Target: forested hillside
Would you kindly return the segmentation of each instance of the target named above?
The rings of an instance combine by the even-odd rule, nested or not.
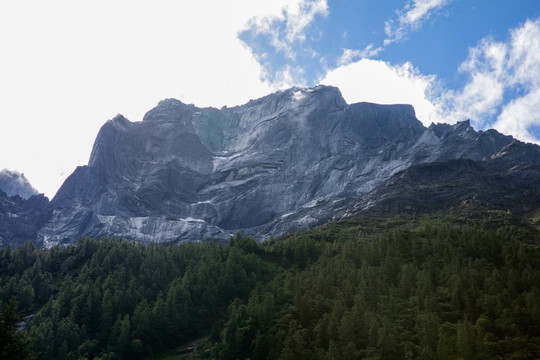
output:
[[[238,236],[225,245],[210,242],[175,245],[146,245],[115,239],[81,239],[74,245],[37,251],[31,244],[0,251],[0,299],[5,302],[14,294],[25,314],[35,314],[24,331],[34,340],[34,347],[39,359],[145,359],[199,337],[208,337],[208,341],[193,354],[193,358],[224,359],[485,359],[538,359],[540,354],[540,235],[536,229],[496,214],[491,219],[382,218],[352,219],[258,244],[250,238]]]

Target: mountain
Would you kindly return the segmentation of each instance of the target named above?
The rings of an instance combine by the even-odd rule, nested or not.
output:
[[[131,122],[120,115],[105,123],[97,135],[88,165],[79,167],[68,178],[48,205],[46,222],[40,218],[36,240],[40,247],[72,242],[81,236],[99,237],[111,235],[148,242],[160,242],[214,239],[227,240],[237,232],[262,240],[347,217],[373,213],[384,214],[467,211],[496,208],[522,214],[540,208],[538,188],[540,181],[540,147],[517,141],[494,130],[475,131],[467,120],[456,124],[433,124],[427,128],[416,118],[413,107],[408,105],[347,104],[336,87],[319,86],[311,89],[296,88],[280,91],[237,107],[201,108],[172,99],[163,100],[139,122]]]
[[[39,192],[34,188],[23,174],[16,171],[11,171],[6,169],[0,170],[0,190],[2,190],[9,196],[18,195],[24,199],[28,199],[30,197],[34,195],[38,195]]]
[[[30,183],[22,173],[3,169],[0,173],[0,248],[10,245],[15,246],[22,244],[28,241],[36,241],[38,231],[50,217],[48,198],[38,192]]]
[[[380,213],[427,212],[460,205],[469,199],[483,205],[523,212],[538,206],[538,191],[540,148],[535,145],[521,143],[494,130],[475,131],[467,120],[454,125],[435,124],[426,129],[415,116],[411,105],[347,104],[336,87],[319,86],[311,89],[292,88],[231,108],[200,108],[172,99],[162,101],[139,122],[131,122],[120,115],[107,122],[98,133],[88,165],[80,167],[67,179],[51,202],[52,216],[39,232],[39,239],[45,246],[72,241],[80,236],[98,237],[109,234],[151,242],[215,239],[225,240],[239,231],[260,240],[324,223],[330,220],[371,211]]]

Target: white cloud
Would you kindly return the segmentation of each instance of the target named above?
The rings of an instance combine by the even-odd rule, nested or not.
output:
[[[434,100],[439,104],[439,116],[446,122],[454,123],[453,122],[471,119],[474,125],[480,128],[484,128],[489,123],[485,123],[489,117],[496,115],[499,106],[503,100],[503,94],[504,90],[500,83],[494,78],[488,74],[478,73],[473,75],[469,82],[459,91],[449,90],[442,94],[440,98]]]
[[[429,18],[433,13],[450,3],[453,0],[409,0],[402,10],[397,11],[398,17],[396,21],[392,19],[385,22],[385,31],[387,38],[384,42],[385,45],[404,39],[407,35],[410,32],[418,29],[422,22]]]
[[[282,52],[291,60],[296,59],[296,53],[294,47],[295,43],[301,43],[306,40],[305,31],[306,27],[313,22],[314,18],[319,15],[324,16],[328,16],[328,7],[327,0],[293,0],[283,7],[282,13],[278,14],[254,17],[250,20],[247,28],[255,34],[262,34],[270,36],[270,43],[277,52]],[[285,26],[283,32],[281,28],[283,22]]]
[[[362,50],[356,49],[343,49],[343,55],[338,59],[337,64],[338,66],[347,65],[355,61],[365,58],[371,58],[376,56],[384,49],[381,47],[374,48],[374,45],[371,43]]]
[[[426,97],[435,84],[435,77],[422,75],[408,62],[401,65],[394,66],[383,61],[364,59],[357,62],[342,66],[328,73],[321,83],[339,87],[343,96],[348,103],[363,102],[371,102],[385,104],[412,104],[419,119],[426,125],[437,120],[435,107]]]
[[[289,39],[300,39],[305,17],[319,10],[320,1],[303,11],[300,6],[296,8],[287,0],[188,0],[184,1],[158,0],[152,2],[127,0],[109,1],[97,0],[90,3],[65,0],[39,1],[4,0],[0,2],[0,92],[0,167],[21,170],[36,188],[51,197],[64,180],[77,166],[86,164],[97,132],[105,121],[119,113],[136,122],[161,99],[172,97],[201,106],[237,105],[275,90],[275,86],[261,80],[261,66],[237,36],[252,17],[281,17],[286,6],[291,14],[298,8],[298,18],[290,23]]]
[[[540,85],[540,78],[538,75],[540,68],[540,18],[533,21],[529,20],[522,26],[511,31],[511,37],[509,46],[508,63],[506,67],[509,72],[510,70],[510,75],[507,81],[510,85],[515,85],[520,84],[530,89],[537,89]]]
[[[292,43],[299,40],[301,42],[305,40],[304,30],[313,20],[318,15],[327,16],[328,12],[327,0],[304,0],[293,7],[286,7],[285,12],[287,15],[287,27],[286,38],[288,43]]]
[[[540,18],[534,21],[528,20],[521,26],[512,30],[509,39],[505,42],[498,42],[489,37],[484,39],[475,47],[470,49],[468,57],[460,67],[460,71],[468,76],[468,81],[461,91],[448,91],[437,101],[440,105],[440,115],[449,120],[461,120],[469,117],[477,128],[493,127],[504,133],[513,135],[521,140],[539,142],[528,130],[529,126],[540,125],[540,116],[538,111],[540,104],[540,33]]]
[[[537,110],[540,109],[540,88],[537,88],[524,96],[516,99],[505,105],[493,127],[506,134],[510,134],[523,141],[540,143],[539,139],[535,138],[529,131],[529,127],[533,125],[540,126],[540,112]]]

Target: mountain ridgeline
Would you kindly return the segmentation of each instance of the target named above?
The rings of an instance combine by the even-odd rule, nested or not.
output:
[[[49,204],[46,222],[40,224],[34,240],[43,247],[72,242],[82,236],[99,237],[111,235],[148,242],[176,242],[207,239],[226,240],[238,232],[262,240],[343,218],[369,213],[386,214],[468,211],[496,208],[520,214],[533,211],[540,206],[540,147],[517,141],[494,130],[475,131],[467,120],[454,125],[434,124],[427,128],[417,119],[411,105],[347,104],[336,87],[319,86],[311,89],[292,88],[231,108],[199,108],[173,99],[163,100],[139,122],[131,122],[120,115],[104,124],[97,137],[87,166],[78,167],[66,181]]]

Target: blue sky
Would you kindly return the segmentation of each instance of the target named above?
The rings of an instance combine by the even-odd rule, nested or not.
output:
[[[427,126],[432,122],[454,122],[469,119],[476,129],[494,128],[524,141],[540,142],[540,0],[255,0],[154,0],[97,0],[86,3],[67,0],[2,0],[0,6],[0,168],[22,171],[36,188],[51,197],[75,167],[86,164],[97,132],[105,121],[119,113],[136,122],[162,98],[175,98],[200,106],[238,105],[282,88],[323,84],[338,86],[347,102],[409,103],[414,106],[419,119]]]

